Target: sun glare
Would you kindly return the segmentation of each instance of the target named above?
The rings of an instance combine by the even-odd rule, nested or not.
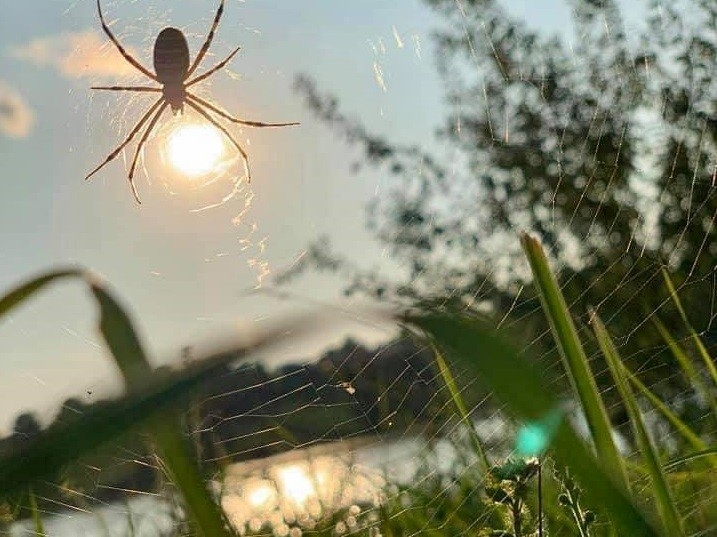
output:
[[[305,470],[301,467],[297,465],[292,465],[281,469],[279,475],[284,495],[292,499],[298,504],[302,504],[311,496],[316,494],[313,483]]]
[[[191,124],[179,126],[168,135],[167,149],[169,160],[176,169],[185,175],[194,177],[206,174],[217,165],[225,149],[222,137],[216,129],[208,125]]]

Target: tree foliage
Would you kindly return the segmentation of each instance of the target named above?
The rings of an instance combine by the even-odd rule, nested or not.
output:
[[[369,132],[361,123],[342,114],[337,98],[323,95],[309,77],[298,77],[296,86],[319,117],[363,149],[367,164],[382,166],[393,179],[390,191],[372,211],[369,225],[409,271],[406,281],[388,283],[375,274],[361,273],[323,247],[315,246],[310,257],[319,268],[347,271],[353,279],[350,290],[360,289],[381,296],[420,298],[446,295],[467,308],[487,299],[499,309],[511,309],[514,318],[528,318],[535,307],[526,285],[528,276],[517,239],[519,229],[538,234],[561,271],[561,283],[576,316],[586,318],[586,307],[592,304],[630,354],[632,369],[652,368],[669,361],[649,317],[656,316],[668,323],[679,336],[682,326],[662,282],[659,268],[666,265],[678,284],[680,296],[689,303],[692,323],[709,338],[714,314],[717,197],[715,193],[717,162],[717,83],[713,74],[717,58],[717,4],[710,1],[650,2],[640,35],[628,35],[618,1],[610,0],[573,0],[569,2],[577,35],[570,41],[541,34],[507,13],[500,2],[487,0],[426,0],[441,20],[434,41],[438,70],[445,93],[446,117],[436,136],[441,143],[429,148],[401,145]],[[681,391],[686,387],[667,369],[656,373]],[[448,160],[438,148],[448,148]]]

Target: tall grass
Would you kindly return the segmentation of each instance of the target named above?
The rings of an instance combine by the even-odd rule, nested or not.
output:
[[[564,417],[564,401],[555,395],[551,380],[532,358],[520,352],[487,319],[464,313],[446,313],[424,308],[394,319],[434,349],[436,365],[452,404],[470,434],[468,446],[480,463],[471,472],[455,478],[452,488],[431,478],[400,490],[401,496],[416,505],[440,505],[446,520],[434,528],[419,510],[408,509],[391,494],[378,510],[379,518],[365,521],[357,530],[373,527],[383,535],[452,535],[478,531],[477,535],[548,535],[572,516],[575,532],[582,535],[658,536],[673,537],[715,530],[698,524],[717,524],[717,506],[706,506],[697,522],[682,499],[685,483],[709,483],[710,475],[717,475],[717,452],[627,369],[599,316],[591,314],[594,337],[605,356],[618,393],[628,413],[639,452],[630,458],[619,453],[613,437],[613,426],[569,310],[539,242],[526,234],[521,241],[533,273],[535,285],[572,389],[569,397],[578,403],[588,422],[589,438],[582,438]],[[181,431],[176,412],[194,389],[225,365],[312,328],[307,323],[289,323],[262,334],[251,345],[230,345],[216,353],[198,359],[180,371],[160,374],[152,369],[129,316],[107,287],[81,268],[60,269],[32,279],[0,298],[0,319],[55,281],[72,278],[85,283],[101,311],[98,327],[125,382],[126,395],[89,410],[72,423],[54,425],[0,460],[0,499],[29,501],[38,534],[44,530],[31,489],[38,481],[55,479],[65,466],[134,427],[150,433],[169,476],[180,491],[194,533],[209,536],[235,535],[235,531],[208,490],[191,445]],[[539,464],[495,460],[492,468],[450,368],[457,364],[491,390],[518,426],[543,439],[534,445]],[[688,378],[702,380],[695,386],[714,410],[715,379],[712,360],[697,334],[688,326],[701,363],[695,365],[663,326],[659,329]],[[659,451],[644,422],[643,406],[649,403],[684,440],[691,450],[668,462]],[[311,530],[316,535],[332,535],[342,514],[335,512]],[[502,506],[513,520],[504,528],[490,514]],[[536,489],[535,475],[548,465],[554,467],[556,478],[547,476]],[[667,275],[664,279],[677,306],[685,312]],[[536,525],[544,509],[550,523],[546,529]],[[531,511],[533,516],[527,525],[516,519]],[[709,381],[702,379],[700,369],[706,370]],[[530,455],[524,446],[515,453]],[[560,516],[561,505],[569,515]],[[602,524],[591,524],[596,517]]]

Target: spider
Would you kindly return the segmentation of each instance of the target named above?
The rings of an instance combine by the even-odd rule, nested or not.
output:
[[[161,87],[141,86],[92,86],[92,90],[124,91],[162,93],[159,98],[140,119],[123,142],[108,155],[106,159],[86,176],[87,180],[118,155],[132,140],[147,122],[148,124],[137,145],[128,176],[130,185],[137,203],[141,203],[133,178],[140,152],[166,108],[170,107],[174,114],[182,113],[185,103],[222,132],[242,156],[247,181],[251,182],[248,155],[227,129],[218,122],[207,110],[231,122],[252,127],[280,127],[298,125],[298,122],[282,123],[268,123],[241,119],[234,117],[224,110],[190,92],[190,87],[204,80],[227,65],[241,48],[237,47],[223,60],[210,69],[197,76],[193,76],[208,51],[213,39],[224,9],[224,0],[221,0],[210,30],[200,50],[191,65],[187,41],[182,31],[171,27],[164,28],[159,34],[154,44],[153,61],[156,75],[146,68],[130,54],[126,50],[110,30],[104,18],[99,0],[97,0],[98,13],[103,30],[127,62],[147,77],[161,85]]]

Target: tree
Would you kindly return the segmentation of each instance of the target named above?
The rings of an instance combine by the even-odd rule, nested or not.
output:
[[[13,429],[13,435],[23,441],[29,440],[36,436],[40,432],[42,428],[35,414],[30,412],[21,413],[16,419]]]
[[[363,149],[367,163],[384,167],[394,179],[392,191],[374,211],[368,224],[410,270],[407,281],[388,283],[375,274],[363,274],[322,246],[313,246],[307,259],[320,268],[348,271],[354,280],[350,287],[391,298],[447,296],[467,308],[484,299],[518,319],[532,318],[537,306],[526,283],[530,277],[516,237],[520,228],[540,235],[560,271],[560,280],[575,317],[585,321],[587,304],[596,307],[629,358],[629,365],[675,396],[689,388],[678,375],[650,319],[659,316],[676,336],[686,333],[662,281],[661,266],[668,267],[682,298],[690,304],[690,319],[709,341],[714,313],[717,198],[715,194],[717,162],[717,85],[712,74],[717,57],[717,3],[705,0],[677,3],[651,2],[645,28],[636,45],[627,38],[618,4],[612,0],[573,0],[571,4],[579,38],[572,49],[557,38],[545,38],[509,16],[495,0],[425,0],[443,20],[435,39],[439,73],[444,83],[449,114],[437,137],[451,148],[454,157],[445,164],[433,150],[403,146],[369,133],[360,123],[341,114],[336,98],[322,95],[308,77],[298,77],[296,86],[317,115]]]

